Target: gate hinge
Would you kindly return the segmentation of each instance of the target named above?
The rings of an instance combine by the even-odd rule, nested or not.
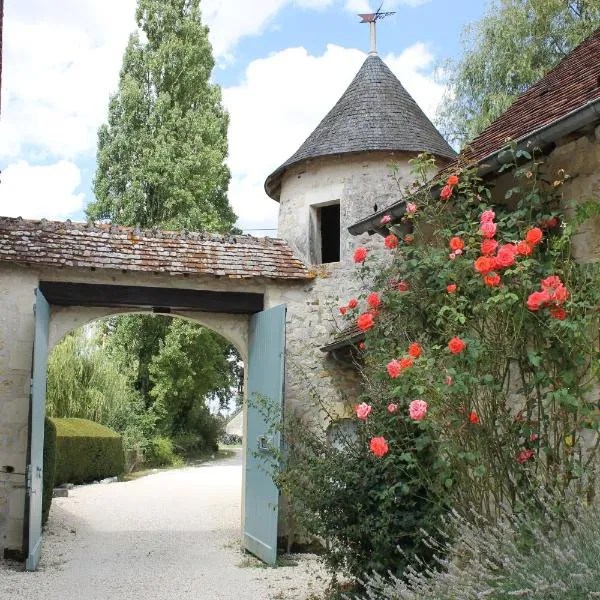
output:
[[[29,393],[30,399],[32,398],[33,394],[33,378],[30,378],[30,388]]]
[[[29,464],[26,467],[26,494],[31,497],[32,487],[32,466],[33,465]]]

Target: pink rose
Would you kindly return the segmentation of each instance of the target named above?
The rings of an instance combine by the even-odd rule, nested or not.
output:
[[[485,210],[480,217],[480,223],[490,222],[494,221],[496,215],[495,215],[494,211],[490,210]]]
[[[355,411],[358,418],[364,421],[372,411],[372,407],[368,404],[364,402],[355,407]]]
[[[424,419],[426,415],[428,406],[426,402],[422,400],[413,400],[409,406],[409,414],[410,418],[416,421],[419,421]]]
[[[395,413],[398,409],[398,405],[394,403],[390,403],[387,408],[388,412],[391,413]]]
[[[503,244],[498,250],[496,258],[496,264],[500,267],[504,268],[512,266],[515,262],[515,257],[517,250],[515,245],[511,244]]]
[[[386,368],[391,378],[397,378],[402,372],[403,368],[401,364],[398,360],[394,359],[388,363]]]
[[[390,222],[391,222],[391,217],[390,215],[386,215],[384,216],[383,216],[380,222],[382,224],[386,224]]]
[[[415,214],[417,211],[417,207],[415,203],[409,202],[406,205],[406,212],[409,214]]]
[[[480,226],[479,232],[486,238],[492,238],[496,234],[497,226],[494,222],[483,222]]]

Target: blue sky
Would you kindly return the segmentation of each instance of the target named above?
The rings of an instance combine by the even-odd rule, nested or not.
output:
[[[85,206],[92,198],[92,180],[95,169],[96,131],[105,119],[109,95],[116,90],[122,55],[134,22],[135,0],[5,0],[3,81],[0,129],[0,167],[3,171],[0,189],[0,214],[28,218],[83,219]],[[369,43],[368,26],[360,24],[356,14],[377,7],[365,0],[202,0],[217,63],[213,77],[223,88],[223,100],[231,114],[229,163],[232,173],[230,200],[239,218],[238,225],[252,233],[276,228],[277,204],[265,196],[261,186],[269,173],[292,154],[341,95],[364,60]],[[487,0],[387,0],[385,9],[398,11],[378,27],[378,52],[429,116],[433,117],[443,94],[443,82],[434,76],[436,67],[445,59],[461,55],[460,34],[465,25],[480,18],[487,5]]]

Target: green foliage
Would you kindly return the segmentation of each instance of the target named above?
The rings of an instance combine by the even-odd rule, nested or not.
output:
[[[217,452],[219,448],[216,436],[218,436],[220,431],[218,426],[218,422],[214,419],[214,436],[211,428],[210,435],[206,437],[198,434],[183,434],[177,435],[172,438],[174,448],[177,455],[185,459],[191,459],[198,458],[209,452]]]
[[[311,407],[316,418],[308,421],[306,414],[301,418],[294,416],[288,418],[283,432],[286,445],[280,470],[273,478],[287,496],[293,520],[300,528],[300,532],[321,538],[327,547],[323,559],[328,569],[334,574],[342,572],[353,578],[375,571],[401,573],[407,563],[406,558],[418,553],[424,560],[430,557],[430,552],[423,542],[422,530],[432,530],[441,507],[427,501],[427,492],[419,472],[435,459],[435,452],[427,439],[408,424],[403,416],[396,415],[392,424],[398,428],[397,438],[404,446],[383,460],[375,457],[369,450],[369,442],[377,425],[372,421],[358,424],[355,430],[343,428],[347,421],[335,421],[315,396]],[[323,429],[322,421],[331,423],[329,431]],[[341,427],[337,432],[330,428]]]
[[[55,484],[56,460],[56,453],[57,439],[56,426],[49,417],[45,417],[44,428],[43,465],[43,488],[42,511],[42,525],[44,526],[47,522],[50,510]]]
[[[98,136],[97,170],[94,186],[96,200],[88,205],[87,214],[91,219],[106,219],[118,224],[144,227],[183,228],[200,231],[229,231],[236,218],[226,198],[230,175],[226,165],[228,116],[222,105],[220,88],[210,80],[214,62],[207,29],[202,23],[198,0],[138,0],[136,18],[139,31],[131,35],[123,60],[118,92],[110,99],[108,124],[101,127]]]
[[[463,35],[464,54],[459,61],[446,64],[444,69],[449,85],[437,119],[447,139],[463,144],[474,137],[508,108],[518,95],[539,79],[600,25],[600,6],[596,0],[492,0],[485,15],[477,22],[466,28]]]
[[[53,418],[52,421],[56,428],[56,461],[55,484],[60,485],[64,483],[84,483],[95,480],[122,474],[125,468],[123,444],[120,436],[115,432],[104,426],[85,419],[72,418],[66,419]]]
[[[173,442],[170,438],[160,436],[156,436],[150,440],[145,457],[145,466],[151,467],[177,466],[182,464],[181,458],[176,454]]]
[[[465,600],[503,600],[516,597],[534,600],[588,600],[595,597],[600,589],[600,513],[597,506],[585,507],[577,505],[565,508],[558,517],[548,505],[542,510],[515,515],[505,515],[493,524],[480,517],[472,523],[456,513],[451,515],[444,529],[444,538],[431,541],[440,559],[433,569],[424,569],[418,564],[413,564],[404,578],[374,576],[368,579],[362,600],[443,600],[458,598]]]
[[[216,445],[219,431],[217,422],[206,406],[206,399],[216,397],[224,403],[230,398],[232,388],[236,383],[229,358],[231,354],[231,346],[227,341],[204,328],[182,320],[174,320],[158,352],[153,358],[149,370],[154,385],[150,394],[155,400],[155,407],[160,416],[161,427],[166,434],[192,433],[201,436],[208,445]]]
[[[52,351],[49,357],[47,397],[47,414],[53,417],[68,418],[77,417],[91,420],[112,428],[122,434],[128,460],[134,455],[143,456],[148,440],[155,428],[156,416],[153,411],[146,408],[141,395],[133,389],[128,372],[110,351],[108,346],[87,327],[68,334]]]
[[[103,343],[122,371],[132,383],[133,388],[141,394],[147,407],[151,407],[153,401],[150,395],[150,391],[153,385],[149,370],[152,359],[159,351],[161,342],[164,340],[173,318],[157,315],[141,315],[137,314],[112,317],[103,321],[102,328]]]
[[[109,425],[119,407],[128,405],[135,397],[135,393],[128,383],[126,376],[121,373],[118,366],[92,336],[92,331],[84,327],[67,335],[50,353],[48,370],[47,411],[50,416],[59,417],[75,417],[84,418]]]

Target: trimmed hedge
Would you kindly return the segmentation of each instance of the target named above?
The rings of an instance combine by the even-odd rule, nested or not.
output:
[[[51,418],[56,427],[57,439],[55,485],[60,485],[64,483],[82,483],[122,474],[125,469],[125,459],[122,438],[114,431],[102,425],[85,419],[71,418],[63,419]]]
[[[42,507],[42,525],[45,525],[48,519],[50,509],[55,485],[56,455],[56,449],[57,439],[56,426],[50,418],[46,416],[44,426],[43,466],[43,484]]]

